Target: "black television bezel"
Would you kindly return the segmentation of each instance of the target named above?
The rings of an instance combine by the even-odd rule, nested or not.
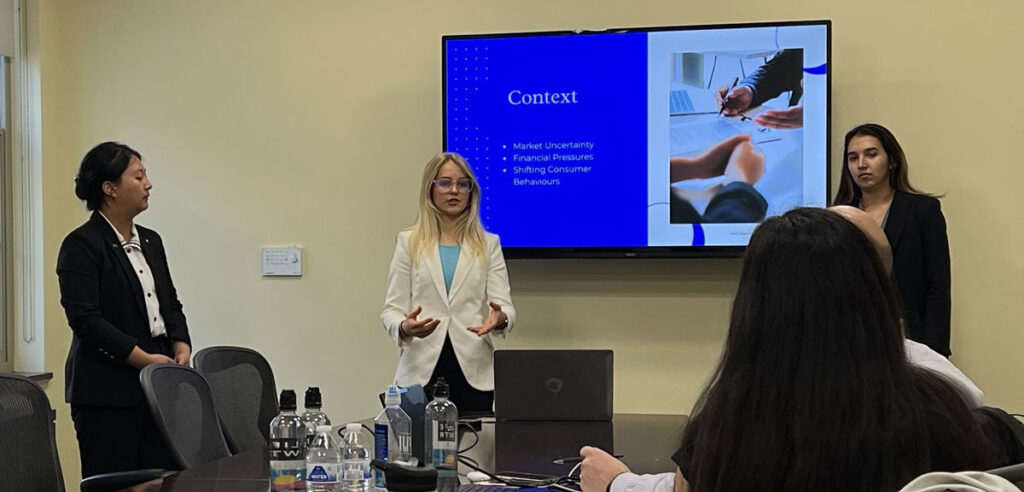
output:
[[[444,35],[441,39],[441,95],[442,117],[442,148],[447,150],[447,77],[447,61],[445,47],[448,40],[549,36],[573,36],[603,34],[619,34],[641,32],[680,31],[822,25],[826,27],[826,99],[825,186],[826,206],[831,205],[831,92],[832,64],[831,60],[832,32],[832,22],[828,19],[811,20],[694,25],[610,28],[597,30],[548,31]],[[607,258],[737,258],[744,254],[747,246],[636,246],[614,247],[502,247],[505,259]]]

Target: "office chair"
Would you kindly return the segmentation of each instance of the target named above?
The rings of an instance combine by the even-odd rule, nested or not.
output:
[[[182,470],[231,455],[224,437],[209,385],[202,375],[189,367],[170,363],[148,365],[141,371],[140,378],[143,391],[157,427],[163,436],[177,467]]]
[[[277,394],[273,372],[267,360],[257,352],[247,348],[227,346],[216,346],[202,349],[193,356],[193,363],[196,369],[209,383],[229,448],[234,454],[267,446],[270,421],[278,414]]]
[[[1024,487],[1024,463],[1016,464],[987,471],[990,473],[999,476],[1009,481],[1019,488]]]
[[[52,422],[53,411],[45,393],[39,385],[29,379],[12,374],[0,373],[0,437],[0,462],[5,464],[4,479],[0,485],[0,490],[39,490],[64,491],[65,487],[56,447],[55,432]],[[89,477],[82,481],[82,492],[97,492],[122,489],[173,473],[167,470],[147,469],[110,473]]]
[[[987,471],[1006,479],[1018,487],[1024,487],[1024,425],[1016,418],[1016,414],[1011,414],[1002,409],[995,407],[979,407],[972,410],[972,415],[988,439],[998,450],[998,460],[1005,466]]]
[[[4,463],[4,479],[0,489],[7,490],[65,490],[56,445],[55,435],[51,422],[52,409],[45,393],[39,385],[29,379],[11,374],[0,373],[0,437],[0,462]]]

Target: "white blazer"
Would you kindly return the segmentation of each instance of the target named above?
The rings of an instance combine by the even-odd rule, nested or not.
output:
[[[446,294],[439,251],[436,246],[417,262],[413,263],[409,249],[410,231],[402,231],[397,235],[395,251],[390,265],[384,307],[380,317],[386,333],[400,346],[401,354],[394,380],[401,386],[428,383],[438,360],[447,333],[450,338],[459,363],[469,384],[478,390],[489,391],[494,389],[492,334],[503,337],[515,324],[516,312],[511,300],[507,270],[497,234],[485,233],[486,253],[476,259],[463,242],[449,293]],[[439,326],[428,337],[403,340],[399,334],[399,326],[409,313],[419,305],[423,310],[417,319],[432,318],[441,320]],[[500,305],[508,320],[508,327],[480,336],[466,329],[482,325],[490,312],[489,301]]]

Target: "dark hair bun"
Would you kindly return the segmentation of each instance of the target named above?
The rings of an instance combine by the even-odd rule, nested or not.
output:
[[[109,181],[117,181],[124,172],[133,156],[141,160],[139,153],[126,145],[111,141],[102,143],[91,149],[82,160],[76,179],[75,194],[79,199],[84,200],[89,210],[98,210],[101,206],[105,197],[102,187],[103,183]]]

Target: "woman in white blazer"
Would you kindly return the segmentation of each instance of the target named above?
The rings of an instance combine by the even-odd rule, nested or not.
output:
[[[442,376],[450,387],[450,399],[462,410],[491,410],[493,405],[493,335],[504,337],[515,322],[515,310],[511,300],[508,276],[498,236],[484,231],[479,217],[480,189],[472,170],[459,154],[439,153],[426,164],[420,189],[419,211],[414,225],[399,233],[389,271],[385,302],[381,317],[384,330],[399,346],[401,353],[395,379],[400,386],[433,384]]]

